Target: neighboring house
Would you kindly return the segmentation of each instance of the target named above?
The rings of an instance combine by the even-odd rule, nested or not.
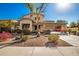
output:
[[[0,30],[2,31],[5,30],[9,30],[7,29],[11,30],[9,29],[15,29],[15,26],[16,20],[10,20],[4,19],[6,20],[0,20]]]
[[[45,21],[44,20],[43,25],[44,30],[49,30],[54,31],[56,27],[56,23],[53,21]]]

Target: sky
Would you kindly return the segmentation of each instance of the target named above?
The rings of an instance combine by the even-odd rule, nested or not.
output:
[[[6,19],[10,19],[17,20],[21,18],[19,17],[23,17],[22,16],[29,13],[30,12],[29,9],[28,9],[23,5],[25,4],[19,3],[0,3],[0,19],[2,20]]]
[[[60,20],[66,20],[68,22],[76,21],[79,20],[79,4],[78,3],[74,4],[73,2],[73,4],[65,3],[67,4],[63,3],[64,4],[58,3],[50,3],[52,4],[48,4],[47,3],[46,8],[43,14],[44,14],[44,20],[49,20],[53,21]],[[26,14],[30,13],[29,9],[25,7],[23,3],[0,3],[0,20],[9,19],[15,20],[19,20],[20,18],[21,17]]]

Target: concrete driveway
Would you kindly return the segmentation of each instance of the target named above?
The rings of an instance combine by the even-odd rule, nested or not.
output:
[[[64,40],[65,41],[74,46],[78,46],[79,48],[79,36],[73,35],[60,35],[60,39]]]

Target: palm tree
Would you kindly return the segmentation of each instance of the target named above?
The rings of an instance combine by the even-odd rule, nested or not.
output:
[[[27,7],[30,11],[30,13],[42,13],[45,9],[45,3],[39,3],[38,7],[36,3],[26,3],[24,4],[26,8]]]
[[[24,3],[25,7],[27,7],[30,11],[30,13],[33,13],[33,4],[31,3],[25,3],[25,5]]]
[[[35,14],[37,15],[36,19],[37,17],[37,22],[36,23],[40,22],[38,21],[39,19],[39,15],[43,13],[46,8],[46,5],[44,3],[40,3],[39,6],[37,4],[31,3],[25,3],[25,7],[27,7],[30,11],[30,15]],[[34,22],[36,21],[31,18],[33,17],[30,17],[33,22],[34,20]],[[39,31],[38,29],[37,31]],[[38,28],[38,25],[37,26]]]

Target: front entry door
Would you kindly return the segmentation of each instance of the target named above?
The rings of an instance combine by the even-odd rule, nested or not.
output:
[[[37,30],[37,25],[35,25],[35,30]]]

